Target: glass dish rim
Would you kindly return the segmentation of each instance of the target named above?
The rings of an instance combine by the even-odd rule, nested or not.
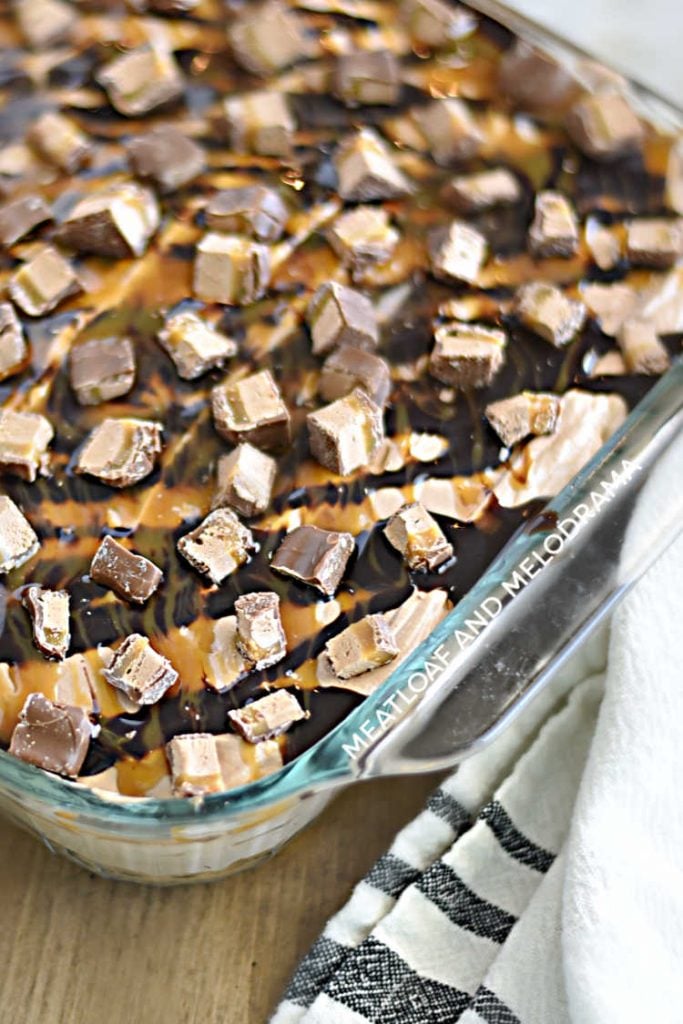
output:
[[[223,792],[208,795],[199,799],[130,797],[115,793],[99,794],[95,789],[43,771],[25,763],[0,748],[0,796],[7,792],[19,797],[24,794],[50,804],[50,811],[56,815],[74,814],[109,824],[125,824],[151,827],[165,823],[172,826],[188,825],[226,820],[249,812],[258,813],[278,803],[300,799],[321,789],[320,778],[312,779],[307,791],[307,766],[318,750],[344,731],[359,725],[364,718],[364,701],[345,718],[297,758],[272,775]],[[495,0],[467,0],[468,7],[497,21],[530,43],[559,50],[565,59],[595,60],[608,71],[610,65],[535,21]],[[605,454],[627,428],[632,428],[647,417],[642,409],[647,394],[634,408],[622,426],[551,501],[562,502],[573,494],[577,481],[600,464]],[[678,128],[683,127],[683,109],[629,75],[626,80],[638,98],[647,105],[651,104]],[[479,587],[495,581],[498,565],[507,550],[507,543],[474,585]],[[405,663],[397,667],[373,695],[373,699],[392,692],[405,669]],[[438,626],[448,623],[456,627],[467,593]],[[674,370],[673,366],[660,380],[665,382]],[[347,773],[347,783],[353,782],[353,774]]]

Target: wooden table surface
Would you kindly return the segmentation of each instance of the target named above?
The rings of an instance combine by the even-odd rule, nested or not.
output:
[[[277,857],[250,871],[220,882],[173,889],[158,889],[102,880],[53,855],[33,838],[0,820],[0,1023],[5,1024],[263,1024],[275,1006],[298,960],[399,829],[418,812],[439,777],[429,776],[410,779],[380,780],[353,787],[340,796],[314,825],[289,844]]]

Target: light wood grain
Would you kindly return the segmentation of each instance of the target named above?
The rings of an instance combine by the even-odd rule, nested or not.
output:
[[[276,857],[252,871],[215,883],[175,889],[158,889],[104,881],[51,854],[31,837],[0,820],[0,1022],[10,1024],[263,1024],[279,998],[296,963],[402,825],[416,814],[438,780],[433,776],[414,779],[383,780],[351,788],[334,802],[324,816]]]

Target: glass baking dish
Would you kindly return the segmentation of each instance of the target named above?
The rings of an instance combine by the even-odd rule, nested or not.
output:
[[[683,473],[679,449],[670,447],[683,428],[683,364],[680,357],[581,473],[514,537],[468,594],[382,686],[330,733],[275,775],[240,788],[194,800],[131,799],[93,790],[44,773],[0,751],[0,812],[37,835],[52,849],[105,876],[148,883],[170,884],[211,879],[251,866],[275,851],[318,815],[338,789],[367,777],[424,771],[454,766],[495,735],[544,684],[683,527],[683,508],[665,500],[666,472]],[[586,56],[498,4],[485,2],[471,5],[571,65]],[[683,126],[682,114],[644,88],[633,83],[631,97],[644,116],[677,131]],[[651,529],[634,538],[628,528],[642,491],[651,502],[655,484],[661,491]]]

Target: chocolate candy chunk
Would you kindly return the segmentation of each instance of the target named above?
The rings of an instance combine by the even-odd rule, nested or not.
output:
[[[569,299],[557,286],[542,282],[535,282],[521,286],[517,291],[515,303],[516,312],[521,322],[532,331],[551,343],[556,347],[561,347],[569,343],[582,328],[586,314],[586,309],[582,301]]]
[[[249,664],[256,670],[261,670],[278,662],[284,658],[287,652],[286,639],[280,616],[280,600],[277,594],[270,592],[259,592],[244,595],[238,598],[235,603],[237,622],[237,648]]]
[[[405,505],[392,516],[383,531],[391,545],[399,551],[410,569],[418,571],[432,571],[453,557],[453,549],[437,522],[419,502],[413,502]]]
[[[0,413],[0,473],[7,473],[19,476],[30,482],[34,482],[39,472],[46,473],[48,468],[48,460],[47,449],[54,435],[53,429],[50,423],[44,416],[34,413],[15,412],[9,409],[2,409]]]
[[[249,555],[256,547],[251,531],[241,523],[237,517],[230,509],[219,508],[209,514],[200,525],[180,539],[177,544],[178,551],[197,571],[207,576],[215,584],[219,584],[239,567],[247,561]]]
[[[485,415],[505,446],[510,447],[530,434],[537,435],[551,434],[554,430],[560,410],[560,400],[558,396],[547,393],[524,391],[519,394],[490,404],[485,408]]]
[[[159,342],[174,362],[178,375],[183,379],[194,380],[209,370],[222,364],[237,353],[237,345],[235,341],[218,331],[193,311],[183,311],[170,316],[157,336]]]
[[[281,236],[288,218],[288,211],[286,205],[275,190],[263,185],[257,185],[230,189],[219,192],[210,200],[205,209],[205,217],[207,226],[218,232],[250,235],[262,242],[276,242]]]
[[[308,415],[307,420],[311,453],[318,462],[333,472],[345,476],[369,464],[384,440],[382,411],[364,391],[357,387],[348,395]]]
[[[314,526],[301,526],[287,534],[272,558],[271,568],[276,571],[299,581],[317,587],[324,595],[332,596],[337,589],[355,545],[353,536],[348,533],[323,530]]]
[[[134,49],[115,58],[101,69],[96,76],[99,83],[106,91],[110,102],[115,109],[124,116],[138,117],[179,98],[184,92],[183,77],[173,55],[160,47],[151,46]]]
[[[231,148],[238,152],[249,152],[267,156],[290,157],[292,150],[293,134],[296,129],[296,124],[287,99],[282,93],[266,90],[259,90],[225,98],[223,106]]]
[[[394,54],[387,50],[357,51],[340,55],[337,59],[333,82],[333,93],[350,108],[365,105],[393,105],[398,102],[401,91],[400,65]]]
[[[348,345],[365,349],[376,348],[379,338],[376,315],[371,301],[362,293],[335,282],[327,282],[317,289],[308,305],[306,317],[313,341],[313,353],[319,355],[337,347]]]
[[[467,105],[459,98],[445,98],[435,100],[425,106],[420,107],[413,115],[417,126],[427,142],[431,157],[438,163],[444,165],[467,160],[474,156],[482,145],[483,137]]]
[[[334,672],[340,679],[347,679],[364,673],[387,663],[394,659],[399,652],[395,637],[384,615],[380,614],[373,614],[358,620],[327,642],[325,649]]]
[[[479,231],[462,221],[454,220],[449,227],[431,232],[429,236],[429,251],[432,271],[435,277],[448,281],[464,281],[468,283],[474,283],[480,270],[486,259],[487,247],[486,239]]]
[[[78,20],[78,14],[71,4],[56,0],[19,0],[14,6],[16,18],[22,34],[31,48],[38,50],[54,47],[68,40]]]
[[[530,249],[534,256],[541,258],[554,256],[569,257],[577,252],[579,239],[576,216],[567,198],[560,193],[549,190],[537,193],[535,200],[535,212],[528,236]]]
[[[585,240],[593,260],[598,267],[603,270],[610,270],[616,266],[621,256],[621,248],[619,240],[610,230],[589,218],[585,228]]]
[[[332,402],[351,393],[356,387],[366,392],[377,406],[381,408],[386,404],[391,388],[390,370],[388,364],[377,355],[347,345],[332,353],[325,362],[322,369],[319,388],[320,395],[325,401]]]
[[[126,337],[105,337],[81,341],[74,345],[69,354],[69,379],[78,401],[82,405],[97,405],[128,393],[134,384],[136,369],[135,354],[131,340]]]
[[[74,121],[58,112],[50,111],[41,115],[33,124],[27,134],[27,140],[40,154],[44,158],[68,174],[73,174],[89,162],[92,154],[91,142]]]
[[[90,721],[85,711],[80,708],[55,704],[40,693],[33,693],[28,696],[19,716],[19,721],[12,735],[9,751],[16,757],[28,763],[52,773],[71,778],[77,777],[86,758],[92,733]]]
[[[148,188],[132,183],[123,183],[86,197],[77,203],[59,229],[59,238],[66,245],[80,252],[115,258],[139,257],[144,253],[151,237],[159,226],[160,214],[155,196]]]
[[[388,146],[373,129],[365,128],[346,138],[338,147],[335,154],[334,162],[338,177],[338,191],[340,196],[347,201],[367,202],[372,200],[397,198],[411,191],[410,183],[400,170],[395,166]]]
[[[554,59],[521,39],[517,39],[514,43],[503,55],[499,63],[499,85],[503,93],[518,106],[532,111],[564,108],[578,94],[578,83],[571,73]]]
[[[9,247],[32,232],[36,227],[52,219],[52,215],[50,209],[40,196],[30,195],[19,198],[0,206],[0,244]]]
[[[96,477],[109,486],[121,488],[136,484],[152,472],[162,448],[161,440],[162,428],[161,423],[133,418],[107,418],[90,433],[80,452],[75,467],[75,472]]]
[[[9,282],[9,290],[11,298],[29,316],[42,316],[55,308],[65,299],[81,290],[81,284],[76,274],[68,261],[64,259],[58,251],[50,246],[45,246],[14,272]]]
[[[627,256],[633,264],[658,269],[666,269],[672,266],[683,252],[683,230],[679,221],[667,221],[663,218],[645,218],[631,221],[627,224],[626,241]]]
[[[220,436],[234,444],[248,441],[257,447],[267,449],[284,447],[288,444],[290,436],[290,416],[276,383],[269,370],[263,370],[235,382],[227,382],[214,388],[212,392],[212,409],[215,427]]]
[[[327,237],[332,247],[341,259],[343,264],[361,272],[368,264],[385,262],[389,260],[399,240],[399,233],[390,223],[389,215],[384,208],[364,205],[348,210],[337,217],[327,232]]]
[[[463,7],[453,5],[442,0],[403,0],[401,9],[412,40],[419,44],[435,47],[442,47],[471,34],[475,29],[477,24],[474,15]]]
[[[668,352],[657,335],[655,325],[651,322],[644,320],[631,318],[626,320],[621,326],[617,334],[617,342],[623,355],[627,370],[632,373],[651,375],[658,375],[664,373],[669,367],[670,361]]]
[[[181,797],[194,797],[220,792],[223,788],[223,780],[214,736],[206,733],[194,733],[175,736],[166,745],[166,751],[171,771],[174,796]]]
[[[444,190],[444,197],[462,213],[477,213],[498,206],[515,204],[521,197],[521,188],[518,180],[511,172],[504,168],[497,168],[466,175],[459,175],[452,178]]]
[[[111,589],[121,598],[139,604],[146,602],[157,590],[163,578],[163,572],[149,559],[130,551],[112,537],[105,535],[90,564],[90,577],[94,582]]]
[[[307,716],[294,696],[285,690],[277,690],[244,707],[228,712],[228,716],[235,730],[248,742],[254,744],[266,739],[271,739],[289,729],[291,725]]]
[[[488,387],[504,363],[507,338],[504,331],[464,322],[452,321],[438,327],[435,331],[435,344],[430,356],[429,369],[432,375],[442,382],[459,389]]]
[[[213,508],[230,506],[246,517],[252,517],[265,511],[270,502],[276,474],[277,464],[275,460],[247,442],[237,446],[233,452],[220,456],[217,469],[217,487],[212,504]]]
[[[231,305],[248,305],[264,295],[270,279],[270,259],[268,247],[240,236],[215,233],[207,233],[198,244],[194,267],[193,290],[195,296],[207,302],[215,302]]]
[[[600,92],[595,94],[585,96],[572,107],[566,119],[566,128],[578,147],[587,155],[597,160],[611,160],[639,147],[644,137],[643,127],[625,97],[616,92]]]
[[[13,501],[5,495],[0,495],[0,573],[6,573],[24,564],[38,551],[39,545],[38,537],[28,521]]]
[[[215,738],[224,788],[231,789],[274,773],[283,767],[283,757],[277,740],[264,740],[253,746],[245,742],[241,737],[234,734],[223,734]]]
[[[165,193],[172,192],[182,188],[196,178],[206,169],[205,150],[181,131],[170,125],[160,125],[128,141],[126,150],[135,174],[139,177],[152,180]]]
[[[304,25],[288,6],[276,0],[266,0],[265,4],[247,4],[229,28],[228,33],[235,59],[247,70],[263,77],[267,77],[308,55],[309,49]]]
[[[30,585],[22,594],[22,602],[32,618],[34,644],[46,656],[60,660],[66,656],[70,642],[70,623],[69,618],[70,598],[68,592],[46,589],[38,585]]]
[[[168,659],[155,650],[147,637],[134,633],[127,637],[115,652],[110,664],[102,670],[103,676],[111,685],[120,690],[134,703],[142,705],[154,705],[178,679],[178,674]]]
[[[22,369],[27,361],[29,355],[21,324],[12,305],[7,302],[0,302],[0,381],[7,379]]]

